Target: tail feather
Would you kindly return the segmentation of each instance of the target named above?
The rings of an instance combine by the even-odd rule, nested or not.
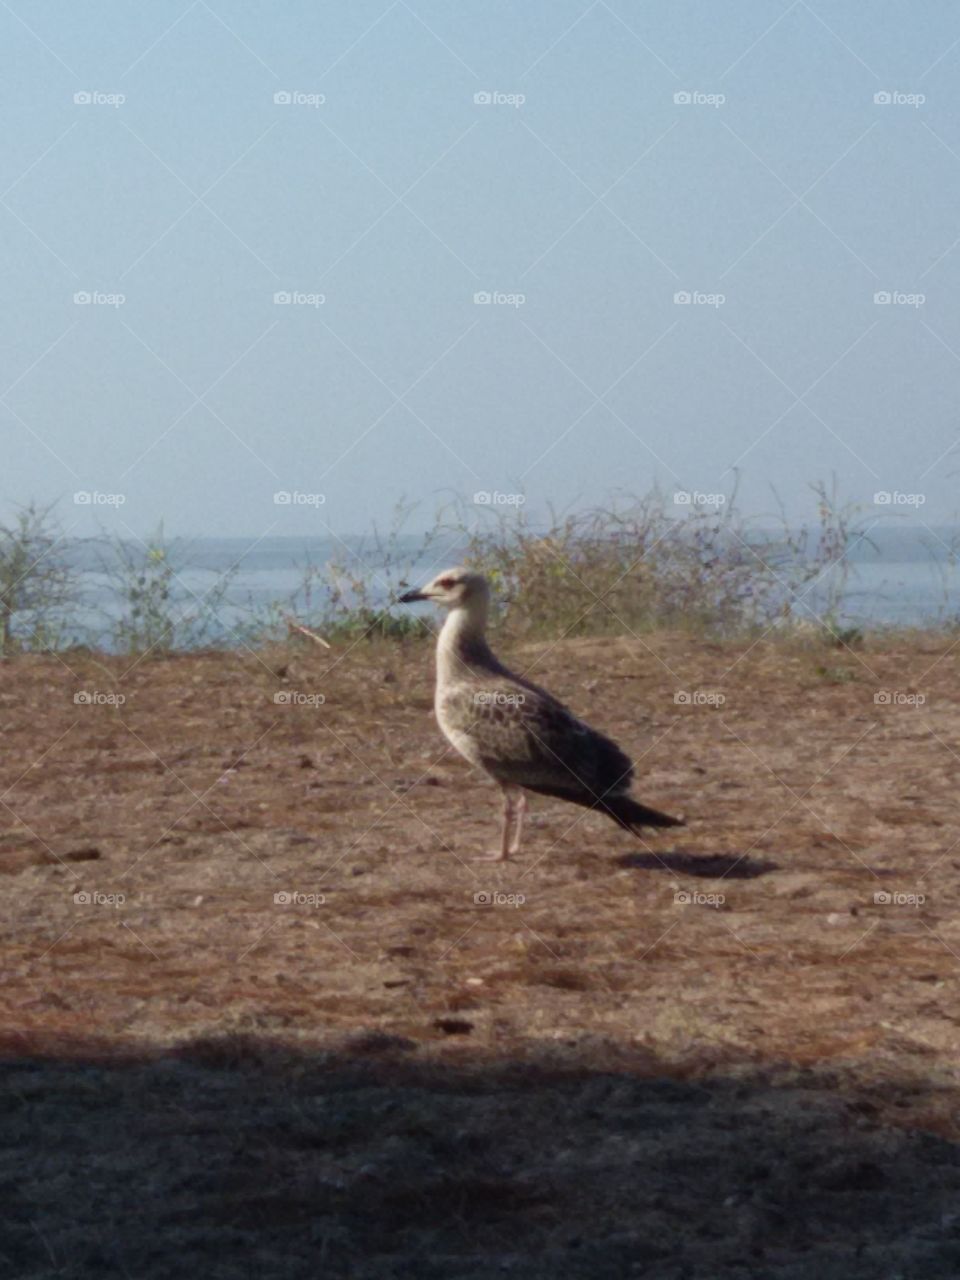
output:
[[[647,806],[622,793],[617,793],[599,797],[587,791],[574,791],[558,787],[538,786],[526,786],[528,790],[569,801],[587,808],[594,808],[606,814],[621,827],[638,836],[643,827],[672,827],[685,825],[684,821]]]
[[[642,827],[672,827],[685,825],[682,819],[676,818],[647,806],[625,795],[604,797],[597,806],[623,828],[638,835]]]

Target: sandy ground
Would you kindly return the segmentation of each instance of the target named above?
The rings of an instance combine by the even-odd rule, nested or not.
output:
[[[686,818],[689,826],[638,841],[597,815],[533,797],[523,853],[500,868],[471,861],[499,840],[496,791],[445,748],[431,716],[432,655],[423,645],[296,648],[131,661],[79,653],[0,666],[0,870],[4,873],[0,1168],[6,1209],[0,1267],[17,1276],[657,1277],[910,1278],[960,1274],[960,1121],[957,767],[960,762],[960,642],[928,635],[853,652],[768,642],[723,646],[663,635],[527,645],[504,654],[616,739],[638,760],[637,797]]]

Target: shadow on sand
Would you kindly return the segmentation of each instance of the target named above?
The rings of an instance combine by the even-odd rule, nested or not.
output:
[[[667,871],[702,878],[753,879],[777,870],[778,864],[769,860],[752,858],[748,856],[728,853],[705,854],[635,852],[623,855],[616,860],[618,865],[627,868]]]
[[[867,1103],[826,1073],[769,1071],[677,1081],[650,1069],[612,1072],[540,1061],[476,1063],[470,1070],[421,1062],[410,1041],[371,1032],[348,1051],[305,1053],[247,1036],[197,1041],[180,1050],[119,1063],[84,1054],[4,1058],[0,1065],[4,1222],[0,1244],[3,1273],[24,1280],[103,1280],[107,1277],[293,1280],[351,1276],[352,1280],[473,1280],[510,1275],[530,1280],[618,1280],[635,1275],[663,1280],[880,1280],[898,1276],[940,1280],[960,1274],[960,1148],[943,1138],[879,1125],[884,1099]]]

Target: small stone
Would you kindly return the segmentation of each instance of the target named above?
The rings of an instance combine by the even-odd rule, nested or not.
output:
[[[80,862],[100,859],[102,853],[97,846],[85,846],[67,852],[64,856],[66,860],[74,862]]]
[[[448,1035],[463,1035],[470,1034],[474,1028],[474,1024],[465,1019],[448,1017],[435,1019],[433,1023],[434,1028],[443,1032]]]

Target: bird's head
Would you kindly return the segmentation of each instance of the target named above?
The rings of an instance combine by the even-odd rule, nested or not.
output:
[[[423,587],[408,591],[399,597],[399,603],[411,603],[419,601],[431,601],[449,609],[466,608],[473,610],[484,611],[489,597],[489,588],[486,578],[480,573],[461,567],[456,567],[443,571]]]

